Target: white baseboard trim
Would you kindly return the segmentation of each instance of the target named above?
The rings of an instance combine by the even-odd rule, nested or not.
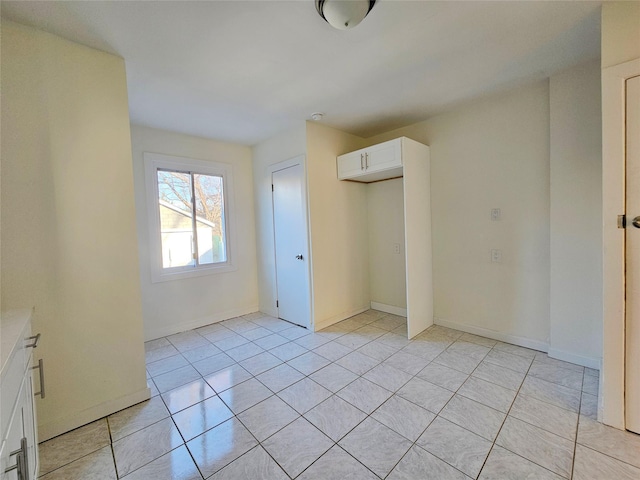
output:
[[[42,442],[82,426],[146,400],[150,399],[150,388],[145,388],[137,392],[111,400],[61,418],[57,418],[49,422],[38,426],[38,442]]]
[[[217,313],[196,319],[173,324],[168,326],[158,327],[153,327],[146,329],[144,337],[146,341],[152,340],[190,330],[232,318],[258,311],[258,305],[252,305],[250,306],[233,309]]]
[[[587,367],[601,371],[601,359],[599,358],[589,357],[580,355],[554,348],[549,348],[548,356],[556,359]]]
[[[469,333],[520,346],[544,352],[547,352],[549,348],[547,343],[540,341],[518,336],[495,331],[488,329],[471,325],[463,324],[446,320],[438,317],[434,317],[434,324],[443,326]]]
[[[385,304],[371,301],[370,305],[372,309],[395,315],[402,316],[406,318],[407,316],[407,309],[390,305]]]
[[[265,314],[266,315],[273,317],[278,318],[278,309],[274,307],[270,306],[259,306],[259,311]]]
[[[328,327],[345,319],[349,318],[358,314],[366,311],[370,309],[369,305],[349,311],[338,314],[319,322],[316,322],[314,326],[314,331],[318,331]]]

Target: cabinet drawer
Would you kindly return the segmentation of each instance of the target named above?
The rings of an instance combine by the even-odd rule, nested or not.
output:
[[[25,389],[27,377],[23,382],[19,388],[19,392],[16,403],[18,408],[15,410],[13,415],[9,420],[3,446],[2,453],[0,457],[0,467],[3,474],[2,480],[14,480],[18,478],[17,470],[12,470],[5,472],[6,469],[17,464],[17,456],[11,456],[10,453],[21,449],[22,444],[22,440],[25,436],[24,423],[25,420],[22,406],[28,401],[32,400],[27,397],[28,393]],[[30,477],[26,480],[29,480],[34,477]]]
[[[25,363],[26,349],[22,346],[15,350],[14,354],[8,361],[5,372],[3,372],[0,388],[0,400],[2,407],[0,414],[0,426],[2,432],[7,432],[11,416],[14,410],[16,402],[16,393],[20,391],[26,368],[28,368]]]

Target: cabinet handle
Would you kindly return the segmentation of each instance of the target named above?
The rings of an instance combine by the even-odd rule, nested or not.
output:
[[[24,480],[29,480],[30,478],[29,472],[28,449],[28,442],[26,437],[21,438],[22,460],[22,472]]]
[[[34,369],[38,369],[39,371],[40,387],[40,391],[34,393],[34,396],[40,395],[40,398],[43,399],[45,398],[45,383],[44,378],[43,359],[39,359],[38,363],[39,364],[31,368]]]
[[[7,473],[13,470],[18,470],[17,474],[17,478],[20,479],[22,478],[21,466],[22,464],[21,455],[16,456],[16,463],[12,466],[5,469],[4,472]],[[18,450],[18,455],[21,451],[22,450]]]
[[[16,464],[10,467],[6,468],[4,472],[7,473],[14,470],[17,470],[17,480],[28,480],[29,476],[28,471],[28,463],[27,459],[28,451],[28,443],[26,437],[21,438],[21,448],[10,453],[8,457],[16,456]]]
[[[36,348],[38,344],[41,335],[39,332],[37,335],[28,337],[27,336],[26,340],[33,340],[33,343],[26,345],[25,348]]]
[[[364,170],[364,161],[363,163],[364,158],[364,154],[361,153],[361,170]]]
[[[368,153],[365,153],[365,170],[368,169]]]

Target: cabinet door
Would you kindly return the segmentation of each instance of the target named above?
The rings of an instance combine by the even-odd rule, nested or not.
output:
[[[366,151],[366,155],[365,164],[367,173],[372,173],[378,171],[385,170],[402,166],[402,162],[401,139],[396,139],[391,141],[386,142],[370,147]]]
[[[355,177],[364,174],[364,155],[363,151],[357,151],[346,154],[337,157],[338,179],[346,179]]]
[[[17,401],[17,407],[10,421],[9,426],[2,451],[2,457],[0,461],[0,467],[4,475],[2,480],[16,480],[19,478],[17,469],[13,469],[5,473],[6,469],[15,466],[18,460],[17,455],[10,456],[10,453],[20,449],[21,447],[21,440],[24,436],[24,429],[22,405],[24,404],[26,392],[23,383],[20,389]]]
[[[36,474],[38,470],[38,459],[37,426],[34,397],[32,369],[28,369],[24,388],[25,394],[22,406],[23,416],[24,436],[27,440],[27,457],[28,471],[30,476],[29,480],[36,478]]]

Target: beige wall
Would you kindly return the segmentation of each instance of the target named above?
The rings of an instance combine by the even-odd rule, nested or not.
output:
[[[434,301],[436,322],[542,349],[546,348],[549,335],[549,89],[546,81],[467,104],[456,110],[407,127],[367,139],[369,145],[404,135],[430,146],[431,155]],[[490,263],[490,249],[502,249],[502,264]],[[491,222],[491,208],[502,208],[502,221]]]
[[[634,1],[619,1],[617,2],[604,2],[602,6],[602,18],[601,29],[602,33],[601,52],[601,66],[604,68],[635,59],[640,57],[640,2]]]
[[[307,166],[312,255],[312,285],[314,302],[313,309],[316,329],[336,322],[368,308],[370,303],[369,282],[369,266],[366,193],[366,185],[353,182],[346,182],[337,180],[336,156],[361,148],[363,139],[314,122],[307,122]]]
[[[124,60],[20,25],[2,21],[2,27],[2,291],[2,309],[35,307],[34,329],[42,333],[42,340],[35,354],[45,360],[47,399],[37,401],[41,441],[148,398],[145,378],[141,304],[131,161],[129,121]]]
[[[602,352],[602,159],[600,61],[596,60],[567,70],[550,78],[550,158],[551,185],[550,238],[550,354],[557,358],[599,368]]]
[[[258,310],[258,299],[252,166],[251,148],[198,137],[133,125],[131,129],[138,236],[145,340],[153,339]],[[234,271],[203,276],[152,283],[148,216],[150,215],[146,194],[143,152],[150,152],[208,161],[232,164],[234,212],[232,227],[236,227],[236,232],[230,232],[235,244],[230,245]]]
[[[366,193],[368,225],[369,265],[369,276],[371,302],[379,303],[390,306],[406,309],[407,305],[405,251],[404,204],[403,199],[403,178],[371,183],[366,186]],[[400,244],[399,254],[394,253],[394,244]]]
[[[272,204],[271,177],[269,166],[306,154],[306,126],[302,121],[299,126],[256,145],[252,148],[253,164],[253,173],[255,204],[255,213],[257,260],[257,275],[259,295],[259,310],[270,315],[277,316],[276,302],[277,296],[275,262],[275,253]]]

